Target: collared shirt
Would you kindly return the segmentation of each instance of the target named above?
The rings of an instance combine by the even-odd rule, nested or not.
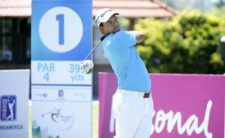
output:
[[[137,51],[135,46],[137,41],[136,38],[135,33],[131,31],[117,31],[119,32],[109,34],[104,38],[102,42],[104,51],[111,65],[118,80],[118,87],[119,89],[123,89],[131,91],[150,92],[151,92],[151,81],[147,70],[144,63],[140,57]]]

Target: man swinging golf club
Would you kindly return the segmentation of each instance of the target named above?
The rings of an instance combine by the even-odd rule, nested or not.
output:
[[[113,96],[112,103],[112,113],[111,117],[115,118],[115,131],[116,133],[115,138],[148,138],[150,137],[152,117],[153,115],[153,101],[151,95],[151,81],[147,70],[135,47],[137,42],[143,40],[144,36],[143,34],[137,31],[121,31],[119,22],[117,20],[117,16],[119,13],[107,8],[105,8],[98,11],[96,15],[95,20],[96,24],[104,36],[101,39],[104,51],[113,69],[118,81],[118,88]]]

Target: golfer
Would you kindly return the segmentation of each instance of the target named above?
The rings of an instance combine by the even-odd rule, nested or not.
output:
[[[101,39],[104,51],[113,69],[118,81],[118,88],[113,96],[112,103],[112,113],[115,120],[115,130],[116,134],[114,138],[150,138],[151,127],[153,112],[153,102],[151,94],[151,81],[147,70],[144,63],[140,57],[137,51],[135,46],[137,42],[143,40],[144,36],[143,34],[137,31],[120,31],[120,25],[117,19],[117,15],[119,15],[119,13],[107,8],[105,8],[98,11],[96,15],[95,20],[96,24],[104,36]]]

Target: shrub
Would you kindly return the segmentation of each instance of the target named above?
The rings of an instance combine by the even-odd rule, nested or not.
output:
[[[217,50],[220,45],[219,38],[223,33],[225,36],[225,30],[223,30],[225,23],[224,19],[222,22],[221,17],[203,14],[198,11],[190,10],[186,10],[179,14],[179,15],[168,20],[146,19],[142,19],[135,25],[135,29],[139,30],[145,34],[146,38],[143,43],[143,46],[139,46],[137,48],[147,67],[150,72],[171,73],[189,73],[212,74],[217,74],[225,72],[225,65],[220,55]],[[225,16],[222,18],[225,19]]]

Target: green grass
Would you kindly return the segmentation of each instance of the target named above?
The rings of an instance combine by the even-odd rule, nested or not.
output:
[[[98,129],[99,115],[99,103],[96,99],[96,101],[93,101],[92,104],[92,138],[98,138],[98,131],[99,127]],[[29,138],[32,138],[32,104],[29,104],[29,125],[28,123],[29,127]]]

